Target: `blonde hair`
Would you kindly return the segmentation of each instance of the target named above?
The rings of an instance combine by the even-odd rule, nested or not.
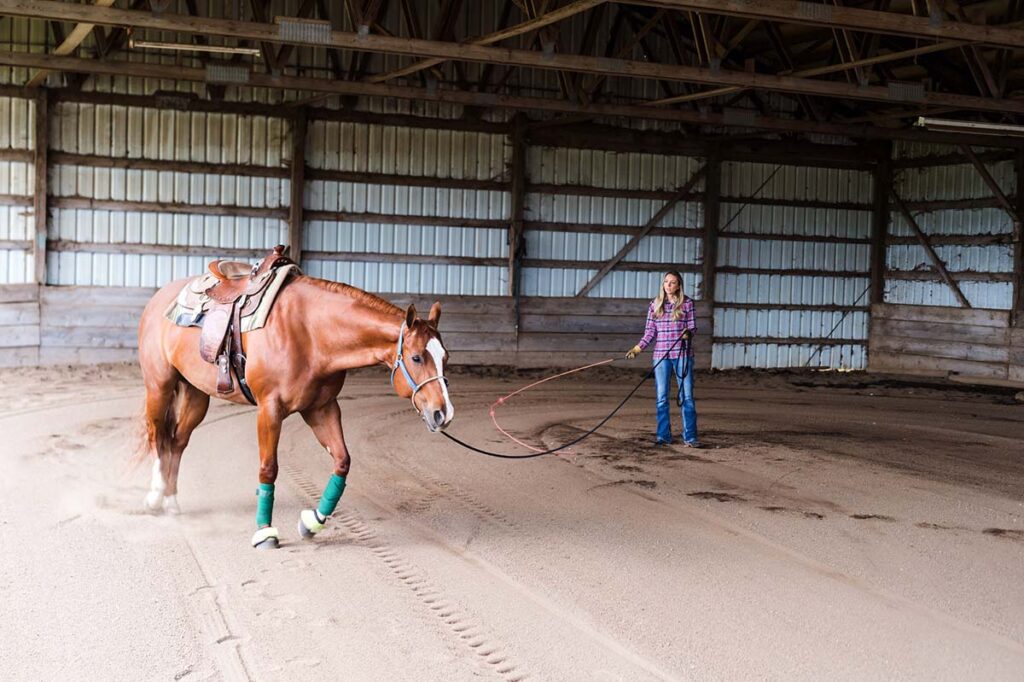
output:
[[[673,303],[672,320],[677,321],[681,318],[683,311],[683,302],[685,298],[683,291],[683,280],[679,272],[675,271],[667,271],[659,285],[659,291],[657,296],[652,303],[654,317],[659,320],[664,314],[664,305],[666,296],[664,286],[664,278],[670,275],[676,278],[679,284],[678,299],[670,301]]]

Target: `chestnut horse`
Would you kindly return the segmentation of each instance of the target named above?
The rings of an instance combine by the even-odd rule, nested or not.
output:
[[[405,310],[352,286],[296,275],[280,290],[264,327],[241,335],[246,358],[245,377],[257,404],[257,431],[260,461],[257,496],[257,530],[252,540],[253,547],[278,547],[278,533],[272,524],[273,494],[278,471],[278,445],[284,418],[298,412],[333,459],[334,469],[317,509],[303,509],[298,524],[302,537],[313,537],[336,507],[352,463],[344,438],[338,397],[349,369],[381,364],[390,368],[393,388],[399,397],[409,398],[432,433],[448,426],[454,414],[443,373],[448,356],[437,329],[441,305],[435,302],[426,321],[418,317],[412,304]],[[178,513],[176,497],[180,459],[193,431],[204,419],[212,395],[240,404],[249,404],[234,381],[231,394],[217,394],[217,366],[204,361],[199,354],[200,329],[176,325],[164,315],[188,281],[182,278],[161,288],[146,306],[139,325],[139,356],[146,392],[145,405],[146,443],[150,454],[154,455],[151,489],[144,502],[150,511]]]

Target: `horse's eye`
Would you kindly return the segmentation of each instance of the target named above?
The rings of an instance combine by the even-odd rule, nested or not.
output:
[[[421,364],[422,362],[422,357],[418,355],[414,355],[413,357],[412,355],[412,361],[417,364]]]

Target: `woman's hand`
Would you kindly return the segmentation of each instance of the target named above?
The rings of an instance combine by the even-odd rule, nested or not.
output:
[[[636,357],[642,350],[639,345],[636,345],[628,351],[625,355],[625,359],[632,359]]]

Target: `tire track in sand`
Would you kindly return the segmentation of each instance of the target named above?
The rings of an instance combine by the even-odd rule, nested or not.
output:
[[[382,562],[399,584],[410,590],[427,612],[437,618],[454,640],[467,648],[483,664],[503,679],[513,682],[518,682],[528,678],[522,667],[505,652],[501,643],[486,633],[485,628],[476,618],[462,610],[444,595],[444,591],[433,582],[426,571],[403,557],[393,546],[379,536],[376,531],[352,511],[339,511],[331,516],[358,542],[366,546],[377,559]],[[305,474],[289,464],[281,464],[280,469],[299,492],[315,506],[322,492]]]

